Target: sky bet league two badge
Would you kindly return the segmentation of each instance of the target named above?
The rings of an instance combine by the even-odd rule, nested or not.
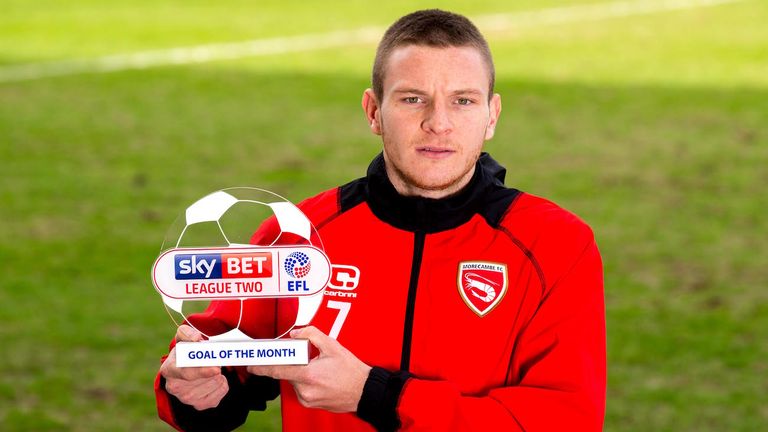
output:
[[[202,342],[179,342],[176,346],[177,367],[308,364],[309,359],[309,342],[285,337],[293,327],[308,325],[322,303],[324,290],[330,278],[331,266],[317,231],[306,216],[293,204],[280,196],[262,189],[239,187],[217,191],[202,198],[189,206],[170,228],[152,270],[152,280],[174,322],[178,325],[185,323],[199,330],[207,339]],[[207,311],[216,310],[217,321],[200,319]]]

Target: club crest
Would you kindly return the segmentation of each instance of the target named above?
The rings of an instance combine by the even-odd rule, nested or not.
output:
[[[457,283],[460,295],[469,308],[481,317],[487,314],[500,302],[507,290],[508,281],[506,265],[489,262],[473,261],[459,263]]]

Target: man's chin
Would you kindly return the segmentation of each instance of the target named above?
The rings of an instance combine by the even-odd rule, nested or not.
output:
[[[408,181],[410,188],[417,195],[433,198],[451,195],[461,189],[459,182],[460,178],[451,179],[441,178],[435,179],[413,178]]]

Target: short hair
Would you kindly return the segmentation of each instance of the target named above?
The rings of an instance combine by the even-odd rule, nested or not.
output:
[[[493,93],[495,78],[495,70],[491,53],[486,40],[474,24],[467,18],[461,15],[437,9],[430,9],[413,12],[400,18],[388,28],[378,46],[372,72],[372,87],[377,98],[380,102],[383,95],[383,85],[386,63],[393,51],[397,48],[405,46],[415,45],[444,48],[469,46],[477,49],[485,61],[489,71],[489,100]]]

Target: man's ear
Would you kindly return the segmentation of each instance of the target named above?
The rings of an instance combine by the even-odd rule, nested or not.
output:
[[[501,96],[497,93],[494,94],[489,102],[489,119],[485,134],[485,140],[490,140],[494,136],[495,130],[496,125],[497,125],[501,110]]]
[[[362,104],[371,132],[377,135],[381,135],[381,118],[379,108],[379,104],[374,91],[369,88],[364,91],[362,99]]]

